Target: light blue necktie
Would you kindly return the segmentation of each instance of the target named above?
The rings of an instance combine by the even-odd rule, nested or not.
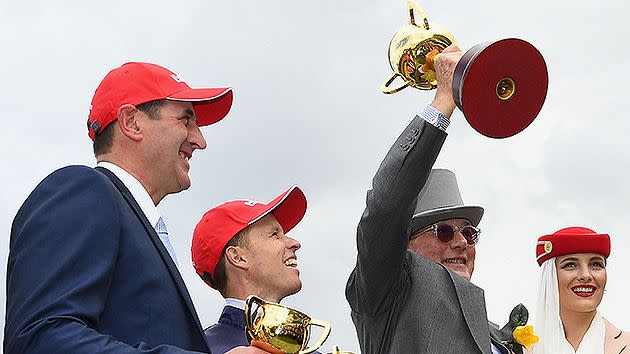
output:
[[[177,267],[178,263],[175,251],[170,241],[167,228],[162,218],[160,217],[156,225],[155,230],[171,257]]]

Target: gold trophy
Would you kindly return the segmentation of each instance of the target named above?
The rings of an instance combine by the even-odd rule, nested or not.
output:
[[[483,43],[473,47],[464,54],[457,64],[453,77],[452,88],[455,102],[473,128],[484,135],[494,138],[505,138],[516,134],[526,128],[540,112],[547,93],[548,77],[545,61],[536,48],[524,40],[513,38]],[[429,22],[422,8],[410,0],[408,4],[409,24],[402,26],[394,35],[389,46],[388,57],[393,73],[381,86],[381,91],[390,95],[410,86],[422,90],[430,90],[438,87],[434,67],[434,58],[448,46],[456,42],[454,36],[445,27]],[[399,77],[403,82],[397,86],[390,86]]]
[[[311,353],[320,347],[330,334],[331,325],[325,321],[314,319],[299,311],[276,303],[267,302],[251,294],[246,300],[245,314],[246,318],[246,334],[252,345],[275,354],[304,354]],[[312,346],[308,347],[311,331],[311,326],[323,327],[323,332],[320,337]]]
[[[396,93],[409,86],[423,90],[435,89],[437,85],[432,58],[450,45],[456,42],[454,36],[444,27],[437,24],[430,25],[422,8],[414,2],[408,1],[408,7],[410,19],[409,24],[401,27],[395,34],[390,42],[388,56],[391,67],[393,71],[389,79],[384,82],[381,87],[382,92],[388,94]],[[396,87],[389,87],[397,77],[402,77],[403,83]],[[416,17],[420,21],[420,25],[416,23]]]

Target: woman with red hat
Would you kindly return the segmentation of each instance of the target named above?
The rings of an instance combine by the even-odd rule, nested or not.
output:
[[[590,229],[581,227],[569,227],[539,238],[536,248],[537,260],[542,269],[535,328],[541,340],[531,348],[530,353],[556,354],[575,353],[599,354],[620,353],[630,346],[630,333],[619,330],[604,318],[597,309],[602,300],[607,280],[606,264],[610,251],[610,238],[608,234],[599,234]]]

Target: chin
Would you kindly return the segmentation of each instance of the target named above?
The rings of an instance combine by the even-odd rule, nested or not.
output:
[[[583,301],[578,300],[579,302],[576,307],[579,309],[579,312],[591,312],[596,311],[598,307],[601,302],[601,299],[588,299],[586,300],[581,300]]]
[[[471,277],[471,275],[469,271],[459,270],[454,270],[454,272],[469,281],[470,281]]]
[[[288,292],[287,296],[292,295],[297,293],[301,290],[302,286],[301,280],[300,282],[299,279],[297,283],[292,285],[288,291]]]
[[[180,192],[184,190],[187,190],[191,185],[191,181],[189,177],[187,175],[186,178],[180,179],[179,182],[179,191],[177,192]]]
[[[470,281],[471,277],[470,273],[466,272],[467,273],[457,273],[461,276],[467,280]]]

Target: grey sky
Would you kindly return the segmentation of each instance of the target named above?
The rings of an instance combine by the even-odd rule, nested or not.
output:
[[[407,21],[406,1],[173,1],[0,1],[0,46],[3,52],[0,67],[0,112],[5,122],[0,134],[4,190],[0,197],[0,226],[6,236],[0,239],[0,255],[6,259],[11,221],[24,199],[43,177],[65,164],[94,164],[85,124],[90,100],[99,81],[109,70],[125,62],[135,60],[156,62],[180,74],[193,86],[234,86],[234,108],[224,121],[203,130],[209,146],[191,159],[193,185],[188,191],[167,198],[160,204],[180,261],[180,267],[204,326],[215,322],[223,305],[221,298],[195,275],[190,264],[190,243],[193,226],[207,209],[228,199],[243,198],[267,201],[292,184],[301,185],[310,203],[306,218],[290,234],[304,245],[298,253],[304,288],[284,302],[333,325],[332,335],[322,348],[329,351],[333,344],[359,352],[343,289],[355,259],[355,229],[372,176],[390,145],[410,119],[432,100],[432,94],[409,89],[391,97],[377,91],[389,73],[386,48],[395,30]],[[627,16],[630,6],[626,1],[585,1],[428,1],[421,2],[430,20],[448,26],[464,50],[480,42],[510,37],[524,38],[536,46],[546,59],[550,78],[548,97],[539,118],[520,135],[504,140],[490,140],[473,131],[459,111],[454,115],[447,140],[436,166],[455,170],[465,201],[486,207],[473,282],[485,289],[489,319],[504,324],[511,307],[521,302],[534,311],[539,271],[532,254],[537,237],[566,226],[583,225],[612,235],[613,249],[608,268],[609,280],[601,311],[619,327],[630,330],[630,314],[624,305],[628,291],[625,256],[630,255],[630,240],[625,236],[630,196],[627,179],[630,146],[627,135],[630,123],[625,114],[630,51],[621,41],[630,34]],[[0,300],[4,305],[6,262],[1,263]]]

